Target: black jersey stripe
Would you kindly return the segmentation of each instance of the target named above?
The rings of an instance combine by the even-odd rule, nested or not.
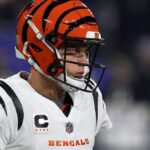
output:
[[[96,120],[96,124],[97,126],[98,116],[98,93],[99,92],[95,91],[91,94],[93,94],[94,105],[95,109]]]
[[[18,131],[21,127],[23,122],[24,115],[23,108],[22,104],[21,104],[19,99],[10,86],[5,83],[5,82],[0,80],[0,86],[2,87],[12,100],[13,103],[16,110],[17,115],[18,119]]]
[[[57,33],[58,32],[59,26],[64,17],[73,11],[81,9],[88,9],[86,7],[80,6],[79,7],[75,7],[70,9],[66,11],[59,17],[57,21],[54,29],[54,33]]]
[[[5,103],[1,96],[0,97],[0,103],[4,110],[7,117],[7,111]]]
[[[89,85],[88,86],[92,91],[93,89],[92,95],[93,93],[93,97],[95,112],[96,120],[96,124],[97,126],[98,116],[98,92],[94,89],[96,89],[95,85],[92,80],[85,81],[87,80],[87,78],[84,82]],[[94,86],[94,87],[93,88],[93,86]]]
[[[57,2],[52,2],[46,9],[43,15],[43,20],[47,20],[48,17],[53,9],[59,5],[63,4],[64,3],[70,1],[68,0],[64,0],[60,2],[55,1]],[[42,24],[43,31],[45,31],[46,23],[46,21],[43,21]]]
[[[28,27],[29,27],[27,22],[28,20],[27,18],[26,20],[23,27],[22,34],[22,39],[24,44],[27,40],[27,33]],[[41,3],[36,7],[35,7],[29,15],[29,16],[33,16],[41,6],[42,5],[47,1],[44,1]],[[31,19],[30,17],[29,19]]]
[[[67,23],[70,25],[66,31],[65,31],[64,35],[66,35],[74,29],[79,26],[83,24],[86,24],[90,22],[96,23],[96,19],[95,18],[90,16],[85,16],[87,17],[83,17],[76,21],[71,23]]]
[[[95,85],[94,82],[89,78],[90,79],[86,78],[83,78],[86,79],[84,81],[87,85],[88,83],[88,86],[92,89],[96,88],[95,87]]]
[[[94,92],[95,91],[97,87],[96,86],[91,84],[89,79],[89,81],[84,80],[84,81],[86,85],[85,90],[87,90],[87,88],[90,88],[91,92]]]

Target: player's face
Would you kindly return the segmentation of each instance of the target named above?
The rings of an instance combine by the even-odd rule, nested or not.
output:
[[[66,52],[66,59],[67,61],[71,61],[76,63],[80,63],[78,64],[77,64],[66,62],[66,70],[68,74],[74,77],[81,78],[83,77],[85,69],[84,65],[81,64],[89,64],[88,55],[89,46],[87,45],[82,46],[84,45],[81,46],[73,46],[67,47]],[[59,51],[62,58],[63,60],[65,57],[65,51],[64,49],[60,49]]]

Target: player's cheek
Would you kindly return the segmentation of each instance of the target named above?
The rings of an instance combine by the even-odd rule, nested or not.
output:
[[[66,63],[66,71],[71,75],[72,75],[76,72],[77,68],[77,65],[72,63]]]

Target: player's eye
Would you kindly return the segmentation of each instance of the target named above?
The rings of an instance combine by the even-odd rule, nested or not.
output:
[[[66,55],[76,55],[78,52],[79,54],[79,52],[78,48],[73,48],[75,47],[71,48],[67,48],[66,53]]]
[[[81,54],[82,53],[84,53],[86,56],[87,58],[89,55],[90,47],[91,46],[87,45],[82,46],[84,45],[80,46],[73,46],[67,47],[66,52],[64,52],[66,51],[60,52],[62,56],[63,55],[66,53],[66,55],[73,56],[77,56]]]

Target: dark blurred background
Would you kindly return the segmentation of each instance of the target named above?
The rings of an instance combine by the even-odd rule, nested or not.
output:
[[[106,43],[104,47],[100,49],[99,57],[98,61],[105,64],[107,67],[104,77],[100,86],[104,99],[106,103],[108,112],[114,126],[111,130],[105,131],[101,131],[97,136],[94,150],[149,150],[150,148],[150,116],[149,118],[150,110],[149,108],[150,104],[150,10],[149,12],[150,4],[150,0],[91,0],[93,1],[83,0],[92,11],[96,17],[99,24],[101,33]],[[0,77],[5,78],[16,73],[21,70],[25,70],[29,71],[29,65],[23,60],[16,59],[14,47],[15,47],[15,38],[16,18],[21,9],[30,1],[28,0],[24,1],[10,0],[0,0]],[[95,77],[99,75],[96,73]]]

